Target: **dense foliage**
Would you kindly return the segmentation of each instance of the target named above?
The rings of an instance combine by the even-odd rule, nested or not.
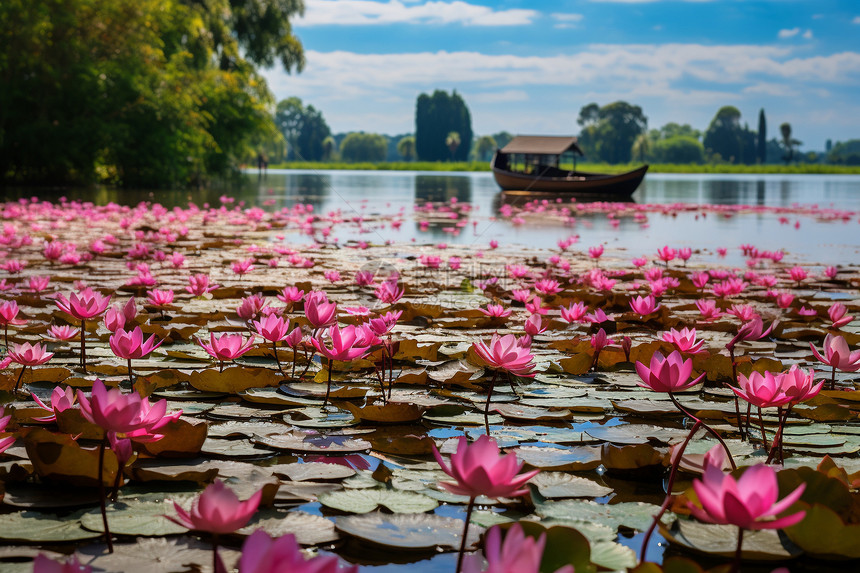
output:
[[[464,161],[468,159],[473,137],[470,112],[461,96],[455,91],[451,94],[437,89],[431,96],[423,93],[417,99],[415,120],[416,130],[416,151],[418,159],[424,161]],[[452,132],[458,133],[460,143],[452,153],[447,141]]]
[[[340,146],[340,153],[342,160],[350,162],[359,162],[366,161],[370,162],[379,161],[383,161],[386,157],[388,142],[387,138],[381,134],[361,133],[350,133],[343,140]]]
[[[295,96],[278,102],[275,114],[275,124],[290,147],[287,154],[287,159],[318,161],[326,158],[328,150],[324,144],[327,138],[331,135],[331,131],[322,114],[311,105],[305,107],[300,99]]]
[[[828,157],[831,163],[839,165],[845,165],[860,166],[860,140],[855,139],[844,142],[838,142],[832,149]]]
[[[637,137],[646,131],[647,119],[643,114],[641,107],[632,105],[626,102],[619,101],[600,107],[595,103],[588,104],[581,109],[577,122],[582,128],[579,139],[588,159],[613,163],[626,163],[632,160],[632,147]]]
[[[48,0],[39,2],[11,0],[0,3],[0,19],[3,23],[0,50],[0,178],[13,183],[80,183],[108,179],[127,186],[163,186],[200,183],[210,176],[228,172],[276,134],[271,116],[272,96],[254,66],[280,62],[289,70],[303,67],[303,49],[290,30],[288,18],[303,11],[302,0]]]

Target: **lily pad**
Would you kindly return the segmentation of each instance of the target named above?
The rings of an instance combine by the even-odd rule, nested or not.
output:
[[[404,550],[421,551],[430,551],[435,549],[456,550],[461,542],[463,526],[462,520],[437,515],[429,513],[387,515],[379,513],[337,517],[335,527],[342,532],[372,544]],[[474,526],[469,528],[469,533],[466,548],[475,548],[484,529]]]
[[[323,494],[319,496],[319,502],[328,507],[350,513],[368,513],[382,506],[395,513],[401,513],[405,514],[431,511],[438,507],[438,501],[418,493],[389,489],[352,489]]]

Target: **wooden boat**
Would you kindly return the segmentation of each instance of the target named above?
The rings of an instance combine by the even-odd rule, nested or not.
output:
[[[576,155],[584,155],[575,137],[541,136],[515,136],[504,148],[496,151],[491,164],[495,180],[504,191],[532,191],[594,196],[610,198],[629,198],[641,183],[648,169],[648,165],[622,174],[601,174],[576,171]],[[564,154],[573,155],[573,171],[560,168]]]

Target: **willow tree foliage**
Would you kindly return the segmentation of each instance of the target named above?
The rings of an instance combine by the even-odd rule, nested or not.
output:
[[[416,152],[419,160],[426,161],[467,161],[473,138],[470,113],[463,99],[455,90],[451,94],[437,89],[432,95],[422,94],[417,99],[415,120],[416,124]],[[447,142],[449,135],[455,131],[459,137],[459,142],[453,154]]]
[[[201,183],[211,176],[228,173],[264,143],[278,136],[271,117],[273,98],[255,66],[280,63],[290,70],[300,70],[304,64],[303,48],[292,33],[288,19],[304,10],[300,0],[24,0],[3,0],[0,9],[0,180],[16,183],[83,183],[106,179],[128,186],[163,186]]]

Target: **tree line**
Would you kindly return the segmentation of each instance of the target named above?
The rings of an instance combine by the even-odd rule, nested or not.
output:
[[[760,109],[756,131],[741,121],[741,112],[733,106],[726,106],[719,109],[705,131],[697,130],[688,124],[668,123],[658,129],[648,129],[648,121],[641,107],[622,101],[601,106],[592,102],[582,107],[577,118],[579,144],[586,152],[586,160],[611,164],[637,162],[684,164],[770,164],[802,162],[807,163],[825,162],[848,165],[860,165],[860,139],[829,146],[824,154],[802,153],[798,150],[802,143],[795,138],[790,123],[781,123],[775,136],[769,138],[765,111]],[[496,149],[504,147],[513,136],[506,131],[473,137],[468,107],[460,94],[437,90],[432,94],[420,94],[416,100],[415,133],[392,137],[380,134],[346,133],[332,135],[324,120],[313,120],[318,114],[311,105],[305,108],[308,118],[305,123],[315,134],[296,135],[289,131],[282,131],[287,140],[293,142],[293,152],[287,151],[286,159],[322,161],[398,161],[402,160],[441,161],[489,161]],[[329,142],[313,149],[301,142],[307,140]]]

